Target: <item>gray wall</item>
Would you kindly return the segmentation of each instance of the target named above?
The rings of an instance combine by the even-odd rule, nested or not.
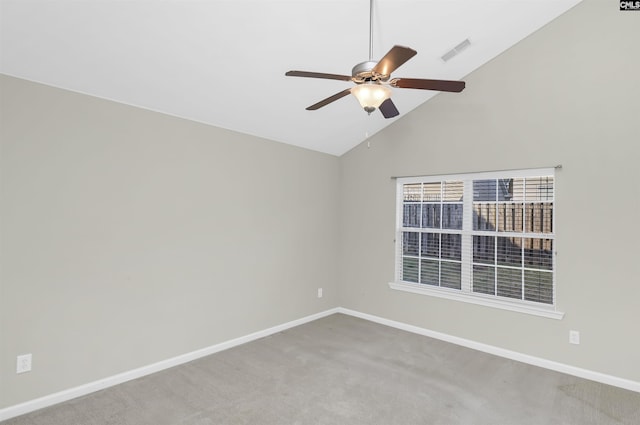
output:
[[[293,320],[336,306],[338,158],[20,80],[1,75],[1,244],[2,269],[0,295],[0,408],[113,375]],[[33,372],[15,375],[15,357],[24,353],[33,353]],[[316,298],[318,287],[324,287],[324,299]]]
[[[636,223],[640,206],[639,127],[636,119],[640,108],[640,49],[640,23],[638,13],[618,12],[618,2],[587,0],[467,77],[467,89],[460,94],[440,94],[371,139],[370,149],[364,143],[341,157],[341,208],[340,303],[345,307],[464,338],[640,382],[640,339],[636,330],[640,316],[640,288],[638,276],[638,244],[640,229]],[[387,285],[394,277],[394,242],[395,184],[389,176],[451,173],[554,166],[562,163],[563,169],[557,172],[557,296],[559,309],[567,313],[561,321],[392,290]],[[581,331],[581,345],[568,345],[569,329]]]

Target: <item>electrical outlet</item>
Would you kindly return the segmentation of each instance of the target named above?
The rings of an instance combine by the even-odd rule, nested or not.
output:
[[[317,292],[317,296],[318,298],[322,298],[323,296],[323,290],[322,288],[318,288]]]
[[[23,373],[31,371],[32,367],[32,354],[31,353],[17,356],[16,371],[17,374]]]
[[[579,331],[570,330],[569,335],[569,343],[578,345],[579,343],[580,345],[580,335]]]

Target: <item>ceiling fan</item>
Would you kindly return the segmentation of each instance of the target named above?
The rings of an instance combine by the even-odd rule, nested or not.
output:
[[[461,92],[465,87],[465,81],[440,80],[408,78],[391,78],[391,73],[418,53],[411,48],[397,45],[393,47],[377,62],[372,59],[373,55],[372,37],[373,33],[373,0],[370,0],[369,60],[358,64],[353,67],[351,76],[343,75],[293,70],[285,73],[286,76],[304,77],[348,81],[352,81],[356,86],[337,93],[306,108],[306,110],[317,110],[352,93],[358,100],[365,111],[370,114],[378,108],[385,118],[391,118],[397,116],[399,112],[391,99],[391,90],[388,86],[396,88],[404,88],[453,92]]]

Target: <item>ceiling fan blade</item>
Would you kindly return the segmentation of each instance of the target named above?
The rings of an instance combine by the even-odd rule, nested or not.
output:
[[[301,71],[292,70],[285,73],[286,76],[304,77],[313,78],[329,79],[347,81],[351,81],[352,77],[350,76],[334,74],[322,73],[313,72]]]
[[[417,52],[410,48],[396,45],[380,60],[372,70],[374,72],[383,75],[389,75],[396,69],[406,62],[411,58],[417,54]]]
[[[380,105],[378,109],[379,109],[383,116],[388,119],[399,115],[399,111],[397,109],[395,105],[390,98],[388,98]]]
[[[423,79],[401,78],[397,78],[388,82],[392,87],[431,90],[450,92],[461,92],[465,87],[465,81],[439,80]]]
[[[346,89],[325,99],[317,103],[306,108],[306,110],[316,110],[329,104],[341,98],[350,94],[351,90],[352,89]]]

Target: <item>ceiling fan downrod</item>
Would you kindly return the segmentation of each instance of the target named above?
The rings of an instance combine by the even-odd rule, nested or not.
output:
[[[373,60],[373,0],[370,0],[370,15],[369,24],[370,28],[369,35],[369,61],[372,62]]]
[[[356,65],[352,68],[352,76],[355,82],[358,84],[365,82],[370,82],[379,80],[375,74],[371,72],[378,62],[373,60],[373,0],[370,0],[369,32],[369,57],[368,61],[362,62]]]

